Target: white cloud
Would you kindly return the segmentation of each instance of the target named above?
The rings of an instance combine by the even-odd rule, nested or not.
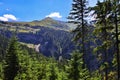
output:
[[[7,21],[11,20],[16,21],[17,19],[14,15],[10,14],[5,14],[2,16],[0,16],[0,21]]]
[[[4,17],[0,17],[0,21],[8,21],[8,19]]]
[[[13,15],[9,14],[6,14],[2,16],[8,19],[16,21],[18,19]]]
[[[55,12],[51,13],[45,17],[57,18],[62,18],[62,17],[59,12]]]

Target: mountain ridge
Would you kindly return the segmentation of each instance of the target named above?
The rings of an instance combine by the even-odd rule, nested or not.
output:
[[[10,25],[15,26],[33,26],[31,27],[38,26],[39,27],[40,26],[52,28],[57,30],[61,30],[70,31],[74,29],[75,28],[77,27],[73,24],[62,21],[56,20],[52,18],[48,17],[45,18],[41,20],[36,20],[29,22],[8,22],[0,21],[0,23],[8,25],[6,24]]]

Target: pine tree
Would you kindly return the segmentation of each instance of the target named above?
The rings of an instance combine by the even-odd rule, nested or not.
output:
[[[99,49],[102,49],[104,53],[104,60],[102,61],[104,61],[103,65],[105,66],[105,80],[108,80],[108,69],[109,65],[108,60],[108,54],[109,56],[108,51],[110,47],[112,42],[111,39],[111,31],[113,27],[112,27],[108,18],[109,15],[111,11],[111,7],[110,2],[109,0],[104,0],[104,2],[100,2],[100,1],[97,2],[97,6],[96,6],[93,8],[95,16],[96,15],[97,15],[95,25],[96,26],[98,27],[95,27],[95,31],[93,31],[97,34],[96,35],[99,39],[99,41],[100,39],[102,43],[103,44],[99,45]]]
[[[4,67],[5,65],[4,70],[4,80],[14,80],[14,79],[18,72],[19,68],[18,61],[18,57],[17,56],[19,53],[19,46],[17,40],[17,39],[14,35],[14,38],[13,36],[10,42],[9,47],[7,51],[7,53],[5,59],[5,63]]]
[[[74,31],[73,29],[74,34],[75,32],[75,36],[74,40],[77,41],[81,40],[81,44],[82,42],[81,47],[82,48],[81,51],[83,54],[83,58],[84,60],[83,61],[85,62],[85,54],[86,56],[85,51],[85,36],[87,35],[86,31],[87,33],[87,26],[88,26],[87,22],[85,18],[87,18],[88,14],[87,16],[88,10],[86,6],[87,2],[86,0],[73,0],[72,7],[72,9],[68,17],[70,23],[73,23],[77,25],[77,27]],[[85,65],[82,66],[85,67]]]
[[[83,64],[82,53],[81,55],[78,51],[74,51],[76,52],[72,53],[72,56],[69,62],[69,64],[67,68],[68,74],[68,79],[73,80],[85,80],[89,79],[90,75],[89,77],[89,70],[88,72],[87,68],[84,68],[82,67],[84,63]]]
[[[23,80],[38,80],[39,71],[40,67],[40,64],[37,60],[35,56],[34,59],[32,59],[28,52],[28,51],[23,49],[23,50],[20,51],[20,54],[18,54],[18,59],[19,63],[18,61],[19,65],[19,69],[18,73],[15,78],[15,80],[20,80],[18,79]]]
[[[115,28],[115,36],[116,40],[115,38],[116,42],[116,55],[117,65],[118,79],[119,80],[120,80],[120,54],[119,50],[120,52],[119,47],[119,29],[120,15],[120,0],[109,0],[111,1],[112,9],[110,17],[112,17],[114,26]]]

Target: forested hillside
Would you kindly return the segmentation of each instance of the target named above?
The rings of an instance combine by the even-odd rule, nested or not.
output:
[[[28,25],[24,26],[22,24],[18,24],[18,27],[16,23],[2,23],[1,21],[1,28],[0,30],[2,35],[7,36],[5,37],[10,38],[13,34],[16,29],[17,33],[16,35],[17,35],[19,41],[23,43],[28,44],[29,47],[29,44],[33,44],[33,48],[35,48],[35,45],[39,45],[40,43],[39,52],[40,52],[47,56],[55,56],[56,58],[60,56],[59,55],[63,54],[65,58],[66,56],[67,58],[67,54],[68,56],[72,51],[76,49],[75,43],[73,41],[72,43],[73,34],[67,31],[63,30],[62,30],[55,28],[54,29],[52,28],[41,26],[32,26]],[[58,27],[60,25],[59,23]]]

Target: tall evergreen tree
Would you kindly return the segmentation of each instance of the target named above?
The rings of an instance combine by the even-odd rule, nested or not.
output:
[[[108,18],[111,23],[112,23],[112,27],[114,27],[114,31],[115,41],[115,45],[116,55],[117,65],[118,79],[119,80],[120,80],[120,54],[119,50],[120,52],[119,47],[119,34],[120,34],[119,30],[120,16],[120,0],[107,0],[111,3],[108,3],[112,6],[109,6],[110,12]]]
[[[39,66],[40,67],[38,64],[39,64],[37,60],[36,59],[34,60],[29,56],[31,55],[29,55],[27,50],[23,50],[19,51],[20,53],[19,55],[18,53],[18,58],[19,70],[15,78],[15,80],[19,80],[17,79],[24,80],[37,80],[38,76],[38,69],[37,71],[38,67]]]
[[[110,46],[111,40],[111,33],[110,35],[112,28],[112,27],[110,23],[109,22],[108,17],[111,11],[111,7],[110,2],[109,0],[104,0],[104,2],[101,2],[98,0],[97,4],[98,5],[93,8],[94,12],[94,13],[97,17],[96,18],[95,26],[98,26],[96,27],[95,27],[95,31],[96,35],[98,38],[102,43],[103,44],[99,45],[99,49],[102,49],[104,53],[104,58],[103,59],[104,63],[103,63],[105,67],[105,80],[108,80],[108,67],[109,67],[108,63],[109,65],[108,61],[108,57],[109,53],[108,55],[108,50]]]
[[[84,68],[83,70],[82,66],[83,66],[82,54],[81,54],[77,51],[75,51],[72,55],[72,57],[69,62],[69,66],[67,67],[68,71],[68,79],[73,80],[87,80],[88,79],[89,80],[89,73],[87,69],[88,68]]]
[[[120,16],[120,0],[111,0],[112,8],[111,14],[110,18],[112,15],[113,22],[115,27],[115,31],[116,45],[116,53],[117,65],[118,79],[119,80],[120,80],[120,54],[119,50],[120,52],[119,47],[119,30]]]
[[[14,80],[15,76],[16,76],[19,69],[18,61],[18,57],[17,56],[19,53],[19,46],[17,40],[17,39],[14,35],[14,38],[13,36],[10,42],[9,47],[7,51],[7,53],[5,59],[5,63],[4,67],[5,65],[4,70],[4,80]]]
[[[68,17],[70,23],[73,23],[77,25],[77,28],[74,30],[72,31],[75,33],[75,37],[74,40],[77,41],[81,40],[81,44],[82,42],[81,47],[83,49],[79,50],[83,53],[83,60],[85,63],[85,54],[86,56],[85,51],[85,36],[87,36],[87,32],[86,34],[87,30],[87,26],[88,26],[86,18],[87,18],[88,14],[87,15],[88,11],[87,7],[86,4],[87,6],[87,1],[85,0],[73,0],[72,7],[72,9]],[[82,66],[85,67],[85,66],[86,65]]]

